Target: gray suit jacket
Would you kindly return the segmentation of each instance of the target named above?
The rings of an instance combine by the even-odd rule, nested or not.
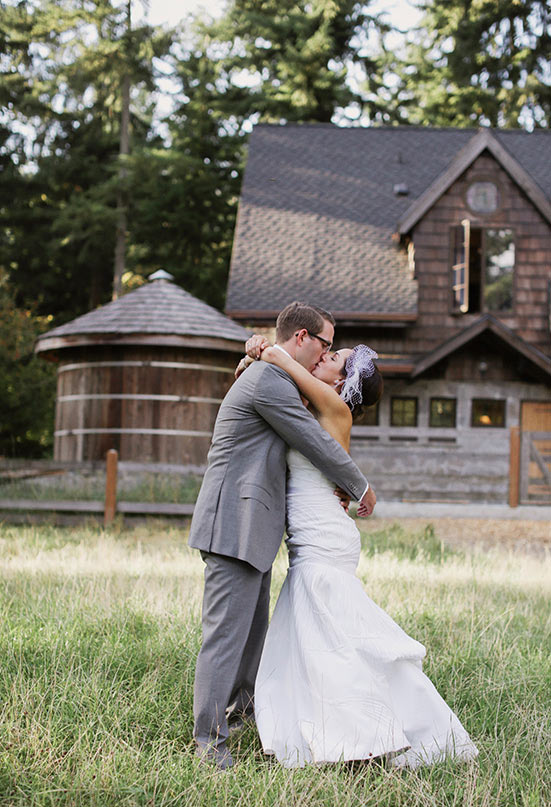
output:
[[[206,472],[194,511],[188,545],[199,549],[244,560],[263,573],[270,568],[280,545],[285,526],[286,453],[287,445],[295,448],[306,457],[326,476],[358,501],[367,487],[367,481],[346,452],[320,425],[302,404],[297,387],[287,373],[273,365],[258,361],[251,365],[235,382],[221,404],[215,425]]]

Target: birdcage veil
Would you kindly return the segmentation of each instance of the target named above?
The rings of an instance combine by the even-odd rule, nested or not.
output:
[[[374,374],[376,369],[373,360],[378,358],[378,354],[372,349],[366,345],[360,344],[355,347],[345,362],[345,380],[340,393],[342,399],[353,408],[362,404],[363,395],[362,390],[363,380],[370,377]]]

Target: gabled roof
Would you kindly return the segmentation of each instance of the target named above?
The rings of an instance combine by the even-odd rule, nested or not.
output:
[[[489,129],[481,129],[461,150],[445,172],[439,176],[411,206],[406,212],[398,228],[399,234],[407,234],[434,204],[464,172],[484,150],[488,150],[522,189],[547,221],[551,222],[551,204],[534,181],[527,172],[496,138]]]
[[[249,156],[243,184],[228,285],[226,312],[239,319],[269,317],[293,299],[309,300],[331,310],[339,320],[375,317],[397,321],[406,314],[411,318],[417,311],[417,285],[408,268],[406,251],[393,238],[400,222],[404,222],[421,198],[443,177],[464,149],[467,156],[483,146],[489,148],[542,212],[551,205],[551,131],[528,132],[495,129],[486,134],[473,129],[437,129],[425,127],[398,127],[344,128],[326,124],[294,124],[285,126],[261,125],[254,128],[249,143]],[[398,185],[406,186],[407,196],[396,193]]]
[[[493,334],[551,378],[551,359],[536,348],[526,342],[490,314],[485,314],[470,326],[440,345],[433,351],[421,357],[417,362],[411,374],[412,379],[417,377],[440,361],[470,342],[485,331]]]
[[[81,316],[42,335],[37,341],[35,351],[40,352],[77,345],[99,343],[104,344],[141,343],[183,344],[184,339],[200,339],[199,345],[221,346],[229,341],[242,347],[249,334],[245,329],[215,309],[163,277],[159,277],[105,305]]]

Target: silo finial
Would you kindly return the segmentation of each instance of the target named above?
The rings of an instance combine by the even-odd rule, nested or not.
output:
[[[174,281],[174,276],[164,270],[160,269],[149,275],[148,281],[164,280],[171,281]]]

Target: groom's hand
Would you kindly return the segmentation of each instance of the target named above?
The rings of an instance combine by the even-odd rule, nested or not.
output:
[[[341,505],[346,512],[348,512],[350,502],[351,498],[349,494],[337,487],[334,491],[334,495],[335,495],[339,498]]]
[[[376,497],[374,492],[371,486],[370,486],[361,500],[358,507],[357,514],[360,517],[367,517],[371,515],[375,506],[376,501]]]
[[[263,350],[269,346],[271,346],[269,340],[263,336],[255,334],[247,340],[245,347],[246,352],[249,357],[253,359],[259,359]]]

